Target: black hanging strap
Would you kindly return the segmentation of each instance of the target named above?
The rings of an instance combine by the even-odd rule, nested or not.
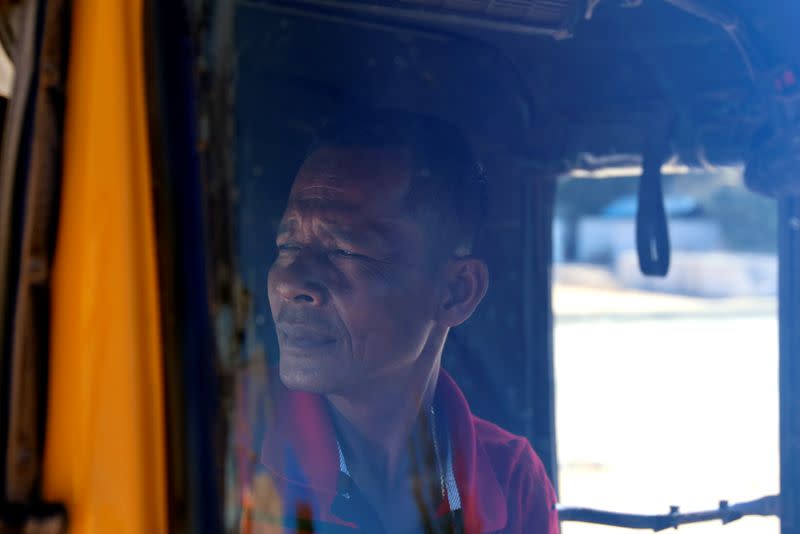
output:
[[[640,270],[644,275],[664,277],[668,273],[670,262],[670,245],[668,225],[663,196],[661,167],[667,153],[669,127],[657,129],[657,133],[651,136],[645,148],[643,156],[643,172],[639,184],[636,227],[636,239]]]

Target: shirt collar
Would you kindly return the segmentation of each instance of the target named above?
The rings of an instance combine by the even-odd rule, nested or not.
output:
[[[289,390],[277,384],[275,424],[268,432],[262,448],[261,462],[276,476],[291,483],[309,488],[316,493],[323,510],[327,510],[336,495],[339,472],[339,460],[334,429],[323,397],[316,394]],[[468,528],[468,532],[501,530],[507,523],[507,506],[505,497],[483,444],[477,440],[473,417],[466,400],[456,384],[446,372],[441,371],[438,379],[436,395],[449,429],[451,439],[455,476],[463,506],[465,525],[479,526],[479,528]]]

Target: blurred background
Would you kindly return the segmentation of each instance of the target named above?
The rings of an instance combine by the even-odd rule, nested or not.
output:
[[[716,509],[720,500],[739,502],[779,493],[777,275],[774,202],[745,190],[740,167],[697,170],[675,167],[663,184],[673,252],[670,273],[666,278],[645,278],[639,273],[635,240],[636,186],[639,168],[618,167],[594,174],[583,172],[560,178],[553,238],[554,255],[555,375],[560,501],[566,504],[628,513],[665,514],[673,504],[685,512]],[[683,526],[679,530],[690,534],[778,534],[780,522],[774,518],[746,518],[724,526],[720,522]],[[632,530],[565,522],[563,534],[618,533]]]

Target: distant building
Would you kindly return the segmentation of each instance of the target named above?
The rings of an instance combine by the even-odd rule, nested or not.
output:
[[[636,217],[637,201],[635,196],[625,196],[609,204],[600,215],[580,217],[575,225],[574,232],[575,261],[613,265],[620,254],[636,250]],[[669,228],[671,248],[676,251],[702,251],[717,250],[723,248],[723,235],[718,222],[705,216],[701,207],[697,201],[689,197],[666,197],[665,208],[669,218]],[[566,230],[562,229],[562,233],[567,234]]]

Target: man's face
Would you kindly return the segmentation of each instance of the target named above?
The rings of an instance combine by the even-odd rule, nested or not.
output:
[[[277,237],[279,254],[269,272],[268,293],[280,348],[280,376],[289,388],[322,393],[343,393],[380,378],[406,371],[419,357],[433,327],[437,300],[437,279],[428,259],[423,225],[408,213],[405,202],[411,178],[407,155],[398,150],[329,147],[317,150],[303,165],[295,180]]]

